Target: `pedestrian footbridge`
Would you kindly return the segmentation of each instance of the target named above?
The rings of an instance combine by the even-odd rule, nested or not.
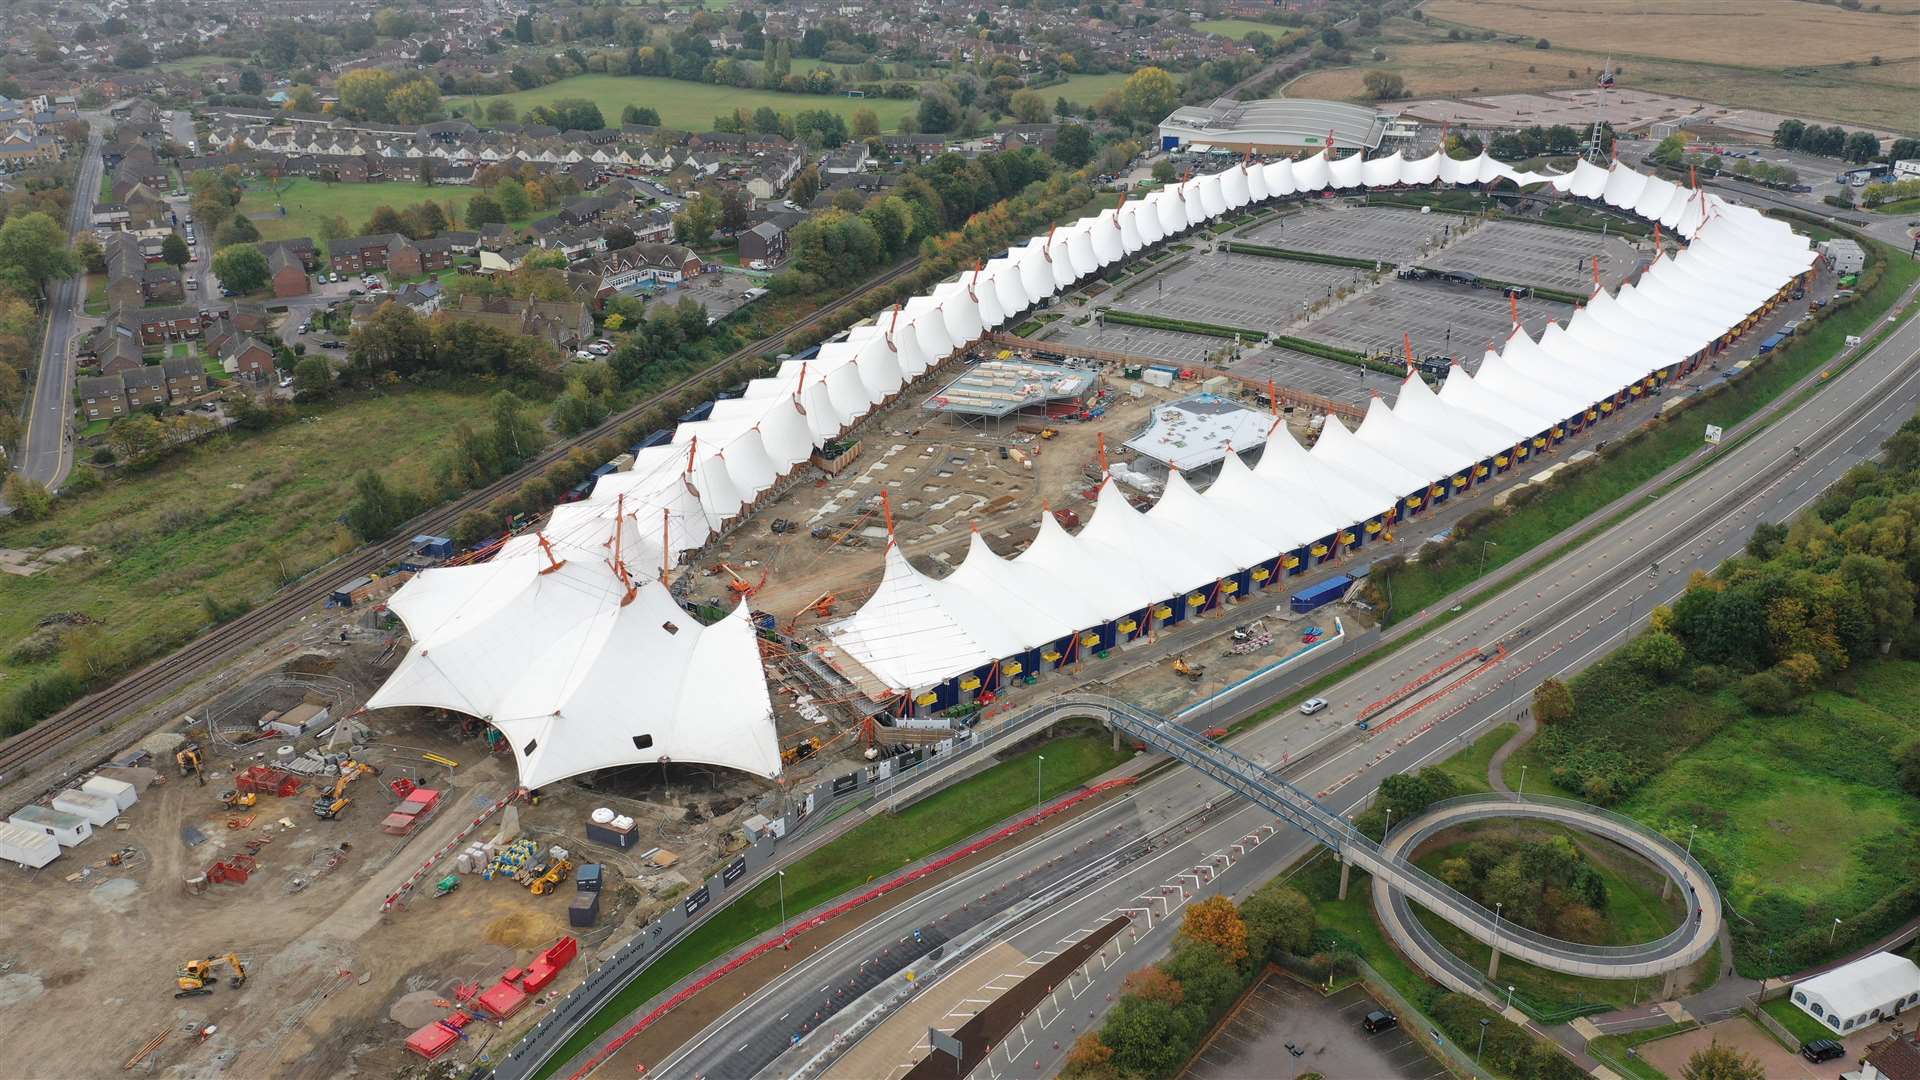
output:
[[[1168,718],[1128,703],[1090,696],[1083,702],[1121,733],[1180,760],[1284,820],[1341,858],[1343,895],[1348,868],[1356,866],[1370,874],[1376,909],[1397,946],[1438,980],[1456,990],[1487,996],[1480,974],[1438,944],[1412,914],[1409,902],[1418,904],[1492,949],[1491,976],[1503,955],[1552,971],[1604,979],[1626,979],[1673,972],[1691,965],[1711,949],[1721,928],[1721,900],[1709,875],[1686,851],[1638,823],[1593,806],[1562,800],[1507,800],[1494,795],[1448,800],[1396,828],[1382,845],[1361,834],[1340,814],[1226,745],[1209,740]],[[1414,865],[1406,857],[1425,839],[1456,825],[1495,818],[1549,821],[1595,834],[1625,847],[1649,861],[1691,900],[1683,925],[1657,941],[1625,946],[1587,945],[1549,937],[1512,924]]]

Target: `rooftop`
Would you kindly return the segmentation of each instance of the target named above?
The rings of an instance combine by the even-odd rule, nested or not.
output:
[[[1197,141],[1314,147],[1324,146],[1330,132],[1336,149],[1377,149],[1393,116],[1368,107],[1340,102],[1302,99],[1275,99],[1241,102],[1223,97],[1206,106],[1181,106],[1160,123],[1162,136],[1176,136],[1185,141]]]
[[[1183,471],[1201,468],[1221,460],[1230,448],[1240,452],[1263,444],[1274,423],[1272,416],[1215,395],[1203,393],[1162,405],[1154,410],[1145,429],[1124,444],[1127,448]]]
[[[926,401],[924,407],[930,411],[996,418],[1053,401],[1084,397],[1094,389],[1098,377],[1092,372],[1017,359],[993,359],[978,363]]]

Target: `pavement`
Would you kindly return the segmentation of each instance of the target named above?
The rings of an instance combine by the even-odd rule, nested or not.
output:
[[[48,299],[48,324],[42,347],[25,437],[15,467],[25,476],[56,491],[71,470],[73,449],[72,422],[72,391],[78,364],[71,343],[85,297],[85,278],[82,274],[50,284]],[[70,237],[89,229],[101,179],[103,137],[97,129],[89,134],[86,154],[75,183],[75,194],[67,224]]]
[[[1565,554],[1518,560],[1486,599],[1456,615],[1446,604],[1405,619],[1383,637],[1396,641],[1451,616],[1443,626],[1321,692],[1334,705],[1317,717],[1281,716],[1232,741],[1236,751],[1262,760],[1342,814],[1360,811],[1386,775],[1415,769],[1462,749],[1491,724],[1515,719],[1539,681],[1581,671],[1638,630],[1653,607],[1680,594],[1693,570],[1709,570],[1740,550],[1756,524],[1786,520],[1809,505],[1850,468],[1868,458],[1920,405],[1920,326],[1909,322],[1880,347],[1828,381],[1823,390],[1737,445],[1699,453],[1653,482],[1674,487]],[[1046,957],[1118,913],[1136,916],[1119,961],[1091,975],[1075,1000],[1104,1003],[1129,973],[1158,957],[1169,945],[1185,903],[1216,893],[1241,898],[1314,848],[1262,810],[1227,799],[1209,780],[1173,768],[1145,780],[1132,792],[986,866],[875,919],[729,1011],[655,1068],[664,1075],[748,1076],[778,1061],[784,1069],[814,1052],[806,1038],[843,1022],[822,989],[851,976],[906,934],[955,916],[977,926],[982,904],[1006,909],[1078,873],[1096,878],[1026,917],[1000,938],[1028,957]],[[1350,726],[1364,706],[1465,649],[1506,645],[1506,655],[1469,682],[1398,724],[1361,733]],[[1041,1009],[994,1053],[986,1067],[993,1079],[1053,1076],[1075,1035],[1097,1024],[1101,1008]],[[1181,717],[1190,726],[1225,724],[1291,689],[1277,684],[1249,702],[1244,695]],[[800,1010],[823,1013],[790,1060],[765,1057],[766,1048],[801,1034],[787,1026]],[[1752,420],[1729,433],[1729,445],[1758,424]],[[1099,869],[1114,851],[1125,860],[1112,870]]]

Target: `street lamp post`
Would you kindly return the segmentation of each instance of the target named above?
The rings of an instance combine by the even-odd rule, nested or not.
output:
[[[1526,775],[1528,767],[1526,764],[1522,764],[1520,782],[1518,791],[1518,795],[1521,800],[1524,800],[1524,791]]]
[[[785,871],[776,871],[776,877],[779,897],[780,915],[780,922],[779,935],[782,940],[782,947],[783,953],[790,951],[790,946],[785,940],[785,925],[787,918],[784,897],[784,883]]]
[[[1036,793],[1035,812],[1039,811],[1042,798],[1042,767],[1045,759],[1043,755],[1036,755]]]
[[[1833,920],[1832,928],[1830,931],[1830,946],[1837,936],[1837,932],[1842,920],[1836,916]]]
[[[1508,1010],[1512,1010],[1512,1002],[1516,987],[1511,984],[1507,988],[1508,993],[1506,1005]]]
[[[1483,539],[1479,575],[1484,576],[1486,563],[1487,549],[1492,546],[1498,546],[1497,542]]]
[[[1391,821],[1391,805],[1385,809],[1385,823],[1383,827],[1382,843],[1390,833]]]
[[[1689,839],[1686,851],[1687,856],[1691,858],[1691,850],[1697,830],[1697,824],[1690,825]]]
[[[1487,1028],[1490,1023],[1490,1019],[1483,1018],[1479,1021],[1480,1025],[1480,1033],[1475,1055],[1475,1065],[1479,1065],[1481,1054],[1484,1048],[1484,1040]]]

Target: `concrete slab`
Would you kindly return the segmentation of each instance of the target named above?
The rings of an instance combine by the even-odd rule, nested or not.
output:
[[[1026,958],[1024,953],[1004,941],[996,943],[926,990],[863,1038],[823,1074],[823,1080],[876,1080],[900,1075],[931,1051],[926,1034],[930,1027],[952,1032],[984,1004],[999,996],[999,990],[982,989],[983,984],[994,981],[994,977],[1018,967]]]

